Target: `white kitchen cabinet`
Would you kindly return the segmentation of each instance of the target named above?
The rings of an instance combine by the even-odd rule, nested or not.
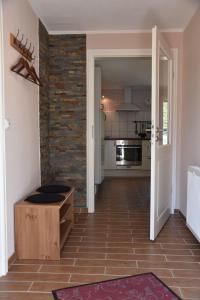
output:
[[[143,157],[142,164],[142,169],[145,170],[150,170],[151,168],[151,158],[149,157]]]
[[[107,169],[116,169],[116,144],[115,140],[105,140],[104,143],[105,147],[104,148],[104,168]]]
[[[143,140],[142,143],[142,169],[145,170],[150,170],[151,168],[151,144],[150,140]]]

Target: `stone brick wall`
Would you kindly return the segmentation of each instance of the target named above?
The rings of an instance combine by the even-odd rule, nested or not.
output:
[[[75,202],[75,206],[82,207],[86,206],[86,35],[50,35],[48,38],[48,49],[47,54],[48,60],[48,64],[41,63],[41,69],[46,67],[46,71],[41,70],[41,74],[46,74],[47,78],[45,80],[46,83],[42,90],[46,89],[40,95],[40,107],[42,110],[41,119],[41,140],[45,137],[46,129],[45,125],[48,115],[48,154],[45,152],[47,148],[42,145],[47,141],[41,143],[41,160],[45,160],[41,164],[42,169],[43,183],[46,180],[52,181],[51,177],[55,183],[60,183],[72,185],[76,187]],[[44,107],[48,107],[48,113],[44,114]],[[48,91],[48,102],[45,96]],[[47,160],[49,161],[50,169],[48,167]],[[41,56],[41,60],[45,57]]]
[[[48,50],[49,38],[48,33],[42,23],[40,21],[39,26],[39,42],[40,40],[39,47],[39,73],[41,81],[43,86],[40,89],[40,141],[41,163],[41,174],[42,184],[48,183],[50,179],[50,173],[49,150],[49,61]]]

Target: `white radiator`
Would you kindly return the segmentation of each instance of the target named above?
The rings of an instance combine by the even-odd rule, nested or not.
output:
[[[200,167],[194,166],[189,166],[188,171],[187,193],[187,214],[186,219],[187,225],[199,242],[200,240]]]

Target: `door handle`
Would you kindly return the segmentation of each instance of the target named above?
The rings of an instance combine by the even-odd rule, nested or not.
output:
[[[161,138],[160,137],[160,133],[163,133],[164,130],[159,128],[160,127],[156,127],[156,141],[158,142]]]
[[[156,133],[162,133],[164,130],[157,127],[156,128]]]

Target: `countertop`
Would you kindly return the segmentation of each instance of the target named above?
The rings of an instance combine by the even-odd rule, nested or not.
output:
[[[149,140],[151,139],[147,137],[145,138],[139,138],[141,137],[135,138],[121,137],[105,137],[104,140]]]

